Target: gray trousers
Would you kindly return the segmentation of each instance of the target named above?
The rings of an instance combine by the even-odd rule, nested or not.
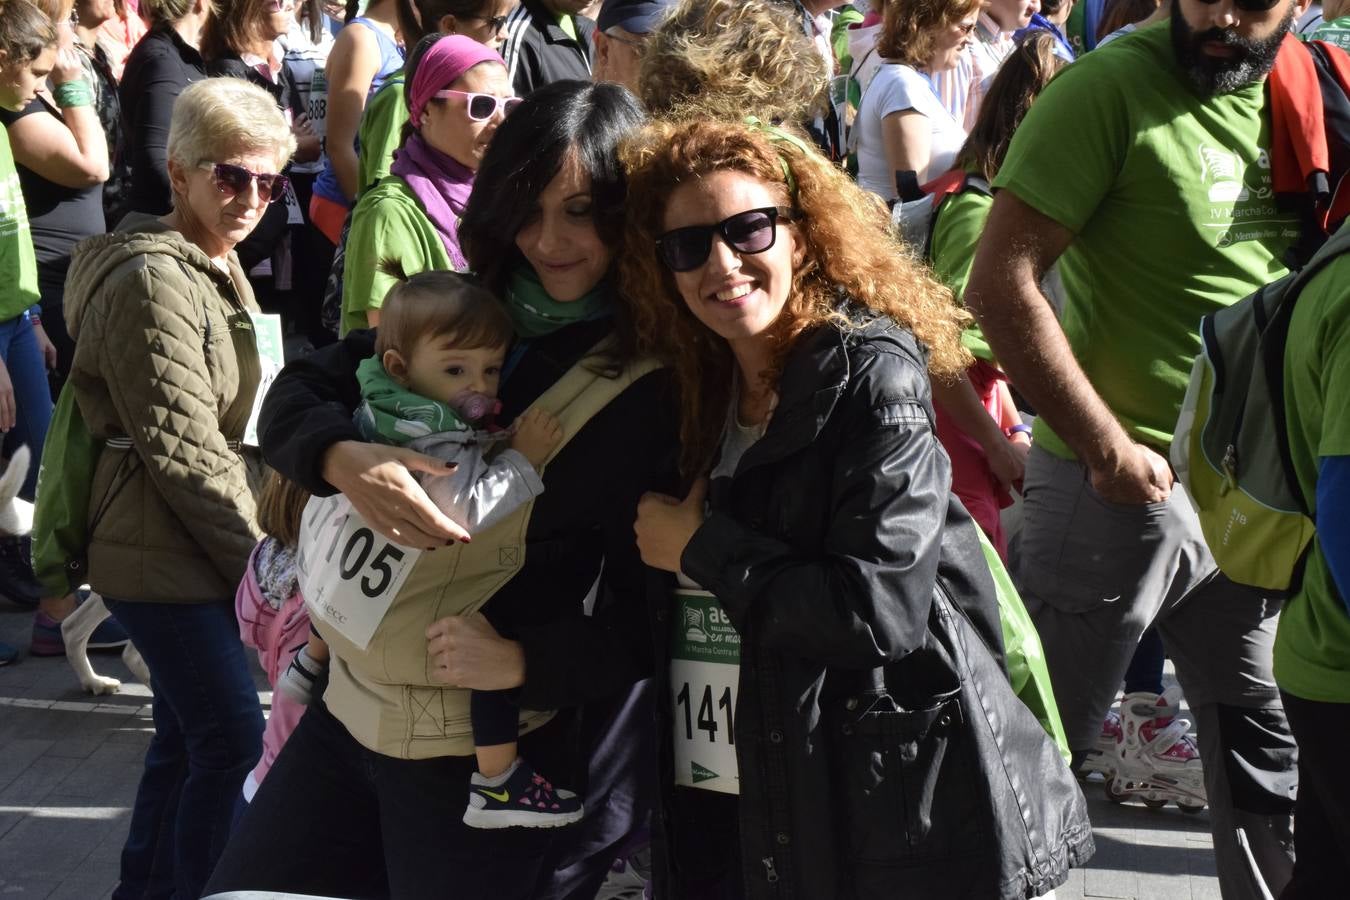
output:
[[[1085,467],[1033,447],[1026,470],[1024,518],[1013,560],[1015,580],[1040,633],[1070,747],[1076,754],[1093,747],[1143,630],[1156,623],[1197,724],[1220,886],[1225,900],[1259,900],[1278,896],[1292,871],[1292,814],[1297,785],[1297,752],[1272,675],[1272,649],[1281,601],[1230,581],[1218,572],[1189,501],[1179,485],[1166,503],[1132,507],[1106,502],[1092,489]]]

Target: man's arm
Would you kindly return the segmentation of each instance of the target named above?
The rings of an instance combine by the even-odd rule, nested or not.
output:
[[[1107,500],[1127,505],[1166,501],[1174,478],[1164,457],[1130,439],[1080,367],[1050,305],[1039,287],[1042,278],[1073,240],[1073,232],[1028,205],[1007,189],[998,192],[978,247],[963,299],[976,317],[995,355],[1017,386],[1089,470],[1094,488]]]

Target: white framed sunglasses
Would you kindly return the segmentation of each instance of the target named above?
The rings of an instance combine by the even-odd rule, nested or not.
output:
[[[519,97],[503,97],[487,94],[446,89],[434,93],[433,97],[437,99],[448,99],[452,97],[466,97],[466,110],[470,119],[477,121],[485,121],[494,117],[500,108],[504,115],[508,114],[523,102]]]

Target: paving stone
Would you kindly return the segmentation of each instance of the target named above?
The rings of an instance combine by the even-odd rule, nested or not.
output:
[[[133,681],[117,656],[99,655],[92,660],[96,671],[124,680],[126,691],[101,698],[83,694],[65,659],[25,659],[15,666],[0,668],[0,900],[39,898],[97,900],[108,897],[114,884],[146,749],[153,730],[147,689]],[[1172,807],[1154,812],[1136,804],[1115,805],[1105,801],[1100,781],[1083,784],[1097,837],[1098,855],[1055,891],[1056,900],[1219,900],[1207,813],[1187,817]],[[0,608],[0,640],[25,647],[32,614]],[[259,669],[253,673],[261,690],[267,689]]]
[[[41,805],[44,799],[80,764],[80,760],[50,755],[45,755],[36,760],[6,787],[0,791],[0,807],[35,807]]]
[[[8,786],[13,780],[24,772],[36,760],[47,754],[54,745],[54,741],[25,738],[0,742],[0,791]],[[0,712],[0,723],[9,717]]]

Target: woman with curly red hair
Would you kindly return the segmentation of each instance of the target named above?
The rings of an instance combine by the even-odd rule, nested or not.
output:
[[[883,208],[797,137],[774,127],[701,119],[652,124],[624,150],[630,193],[621,280],[639,347],[671,365],[679,392],[683,467],[689,476],[711,471],[711,486],[698,479],[685,500],[648,494],[639,505],[635,530],[644,561],[658,569],[684,573],[712,593],[740,637],[740,665],[731,721],[738,795],[672,786],[665,794],[663,879],[668,897],[778,896],[786,885],[802,897],[1027,897],[1051,890],[1093,847],[1084,802],[1055,745],[1008,685],[994,586],[972,520],[950,493],[950,466],[934,435],[929,376],[952,378],[971,361],[960,339],[967,318],[944,289],[889,236]]]

